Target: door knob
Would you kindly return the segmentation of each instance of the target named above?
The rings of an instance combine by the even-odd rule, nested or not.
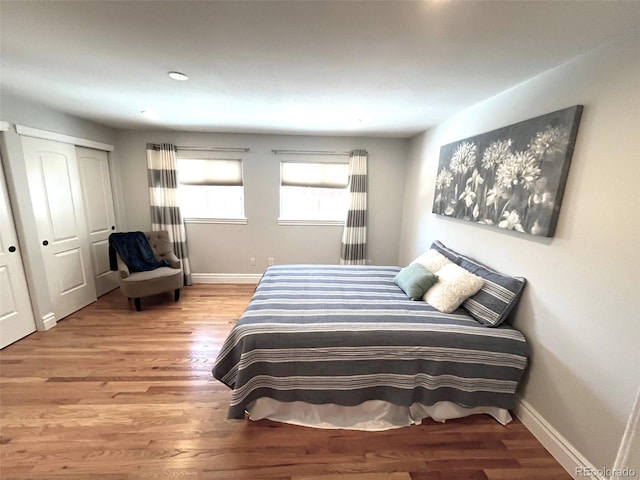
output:
[[[8,251],[12,253],[16,251],[16,247],[14,246],[9,246]]]
[[[111,226],[111,230],[115,230],[117,228],[115,226]]]
[[[46,240],[45,240],[41,243],[45,246],[46,246],[50,243]]]

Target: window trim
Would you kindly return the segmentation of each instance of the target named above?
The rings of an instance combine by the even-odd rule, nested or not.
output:
[[[344,220],[302,220],[284,219],[278,218],[277,223],[280,226],[344,226],[345,222]]]
[[[201,218],[186,217],[182,220],[186,224],[221,224],[240,225],[244,225],[248,224],[248,220],[246,217],[238,218]]]

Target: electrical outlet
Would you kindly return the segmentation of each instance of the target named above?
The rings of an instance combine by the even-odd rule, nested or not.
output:
[[[273,266],[274,264],[274,259],[273,257],[269,257],[268,260],[268,264],[269,266]]]
[[[250,260],[250,264],[251,266],[255,266],[256,264],[256,259],[255,257],[251,257]]]

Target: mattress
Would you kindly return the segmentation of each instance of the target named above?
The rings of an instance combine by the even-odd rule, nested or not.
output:
[[[279,402],[300,402],[317,405],[330,404],[352,407],[373,400],[379,400],[403,407],[419,404],[429,406],[441,402],[451,402],[464,408],[487,407],[510,409],[515,405],[515,393],[527,364],[528,348],[522,333],[507,325],[491,328],[481,325],[461,309],[449,314],[441,313],[426,303],[409,299],[393,280],[401,267],[379,266],[288,265],[268,267],[247,308],[222,345],[213,369],[213,376],[232,389],[228,418],[243,418],[249,404],[261,398],[269,398]]]

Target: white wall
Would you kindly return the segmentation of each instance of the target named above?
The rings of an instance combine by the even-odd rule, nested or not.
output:
[[[640,149],[637,142],[640,131],[640,29],[477,105],[411,140],[406,176],[400,260],[404,264],[429,247],[435,238],[506,273],[526,276],[528,283],[514,323],[528,338],[532,351],[528,373],[520,393],[523,399],[592,464],[600,468],[612,468],[640,380],[640,301],[638,275],[640,268],[640,229],[638,209],[640,198]],[[584,108],[555,238],[543,239],[434,215],[431,208],[441,145],[580,103]]]
[[[289,135],[266,135],[127,130],[118,132],[117,148],[119,152],[121,177],[126,208],[126,228],[132,230],[149,228],[150,224],[145,151],[147,142],[165,142],[185,146],[247,147],[251,150],[242,156],[245,187],[245,212],[249,222],[245,225],[187,224],[187,235],[192,271],[197,274],[214,274],[231,276],[235,274],[261,274],[267,266],[267,258],[273,257],[276,263],[338,263],[342,226],[278,226],[277,221],[279,213],[279,193],[280,157],[273,154],[271,149],[349,151],[355,148],[363,148],[369,151],[369,257],[374,264],[396,264],[399,246],[404,174],[408,145],[408,139],[297,136]],[[250,257],[256,258],[256,266],[249,266]]]

